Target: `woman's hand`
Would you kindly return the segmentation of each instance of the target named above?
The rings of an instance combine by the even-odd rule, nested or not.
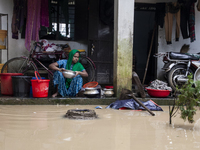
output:
[[[76,74],[75,77],[78,75],[81,75],[83,77],[88,77],[88,73],[84,70],[81,72],[79,71],[75,71]]]
[[[58,72],[59,71],[62,72],[63,70],[64,72],[65,68],[59,68]]]
[[[75,71],[76,74],[75,77],[79,75],[81,73],[79,71]]]
[[[61,72],[65,70],[64,68],[60,68],[57,66],[59,66],[57,62],[53,62],[55,63],[51,63],[49,66],[50,69]]]

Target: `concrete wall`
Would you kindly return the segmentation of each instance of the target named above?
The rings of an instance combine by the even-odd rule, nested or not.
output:
[[[12,39],[11,27],[13,12],[13,0],[0,0],[0,13],[8,14],[8,44],[9,42],[8,49],[8,53],[9,57],[8,58],[11,59],[11,58],[23,55],[28,56],[29,53],[25,47],[25,39],[21,39],[20,37],[21,37],[19,34],[19,38],[18,40],[14,39]],[[72,49],[85,49],[87,52],[87,44],[86,42],[82,42],[66,41],[49,41],[51,42],[60,44],[64,44],[68,43]],[[3,52],[2,58],[2,62],[0,62],[1,63],[5,63],[7,61],[7,55],[6,57],[7,52],[5,49]]]

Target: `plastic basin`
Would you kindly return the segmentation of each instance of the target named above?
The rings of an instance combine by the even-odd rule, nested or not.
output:
[[[113,89],[113,86],[105,86],[106,89]]]
[[[155,89],[151,89],[145,88],[147,89],[147,93],[152,97],[165,97],[169,96],[169,95],[171,91],[169,90],[161,90]]]

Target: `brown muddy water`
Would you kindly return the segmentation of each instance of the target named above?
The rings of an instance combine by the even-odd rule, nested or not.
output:
[[[119,110],[109,109],[105,109],[106,106],[102,106],[104,109],[95,109],[96,106],[90,105],[45,105],[21,105],[23,106],[15,105],[0,105],[0,150],[134,150],[132,149],[139,150],[172,150],[170,149],[183,150],[200,149],[200,111],[198,110],[195,116],[195,123],[191,124],[182,120],[179,115],[172,119],[172,125],[169,125],[169,113],[168,106],[161,106],[164,111],[154,111],[155,116],[151,116],[147,111]],[[69,109],[90,109],[95,110],[98,115],[98,119],[92,120],[71,120],[63,117]]]

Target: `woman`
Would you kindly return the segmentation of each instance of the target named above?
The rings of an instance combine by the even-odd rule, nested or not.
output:
[[[81,89],[83,82],[82,77],[88,77],[88,74],[80,62],[79,63],[80,57],[80,53],[78,50],[74,49],[69,53],[68,61],[67,59],[63,60],[60,60],[49,65],[49,68],[56,71],[54,74],[53,82],[57,89],[56,93],[53,94],[52,97],[56,97],[58,94],[59,93],[62,97],[69,96],[76,96],[76,95]],[[76,73],[75,77],[72,79],[64,78],[63,74],[62,76],[62,71],[65,70],[65,69],[75,71]]]

